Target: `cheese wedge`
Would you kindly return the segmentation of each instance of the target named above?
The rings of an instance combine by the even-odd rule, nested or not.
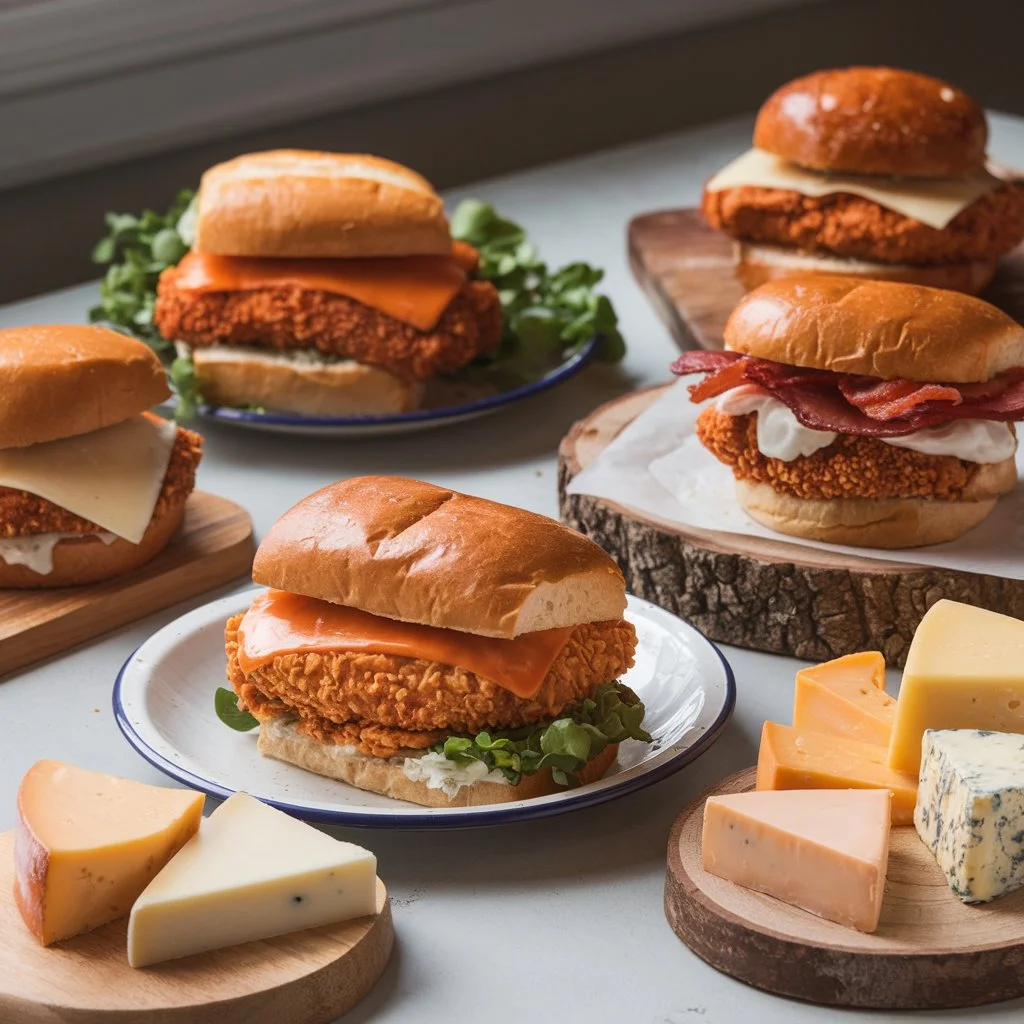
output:
[[[835,735],[888,747],[897,701],[885,692],[885,662],[881,652],[859,652],[800,671],[796,678],[793,724],[796,728]]]
[[[163,866],[199,828],[204,800],[202,793],[159,788],[86,770],[52,760],[35,763],[23,779],[18,792],[15,838],[15,901],[28,928],[44,946],[94,929],[129,913],[133,902]]]
[[[896,825],[912,825],[917,791],[917,776],[894,771],[886,765],[887,748],[834,736],[801,730],[766,721],[762,732],[757,769],[757,790],[829,789],[883,789],[892,792],[892,823]]]
[[[924,730],[975,729],[1024,734],[1024,621],[944,599],[931,607],[915,632],[903,674],[887,763],[896,770],[919,773]]]
[[[890,828],[890,794],[882,790],[806,790],[785,792],[749,792],[708,798],[705,806],[702,845],[703,868],[710,873],[784,901],[839,924],[867,932],[875,931],[879,922],[887,866]]]
[[[177,854],[140,896],[132,910],[128,931],[128,961],[137,967],[372,914],[376,911],[376,857],[354,844],[340,842],[246,794],[237,793],[212,813],[196,836]]]

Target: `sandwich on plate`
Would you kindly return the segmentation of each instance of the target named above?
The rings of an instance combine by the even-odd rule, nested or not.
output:
[[[685,352],[672,367],[677,375],[703,374],[704,379],[690,388],[692,402],[709,402],[697,419],[697,436],[707,449],[734,472],[738,500],[753,519],[780,533],[839,544],[884,548],[915,547],[954,540],[982,522],[1017,483],[1015,422],[1024,419],[1024,327],[993,306],[965,294],[915,285],[814,274],[770,282],[747,294],[730,316],[724,331],[726,350]]]
[[[590,540],[546,517],[418,481],[392,477],[361,477],[328,486],[297,504],[273,526],[256,554],[252,578],[264,587],[244,614],[231,618],[226,625],[227,675],[239,703],[260,722],[260,752],[369,791],[429,806],[466,806],[524,799],[600,778],[614,761],[621,740],[651,741],[642,726],[644,706],[618,679],[633,663],[637,634],[623,616],[626,600],[623,576],[613,560]]]
[[[998,259],[1024,240],[1024,186],[993,175],[986,167],[987,122],[983,110],[963,91],[943,81],[917,73],[885,67],[850,67],[816,72],[783,85],[761,107],[754,130],[753,148],[711,178],[705,187],[702,209],[709,224],[736,240],[738,278],[749,288],[776,277],[811,272],[837,273],[945,287],[977,295],[992,279]]]
[[[202,438],[146,411],[170,396],[161,362],[145,344],[104,328],[60,325],[0,329],[0,572],[0,588],[47,588],[90,583],[127,573],[151,559],[166,546],[182,522],[200,458]]]
[[[476,279],[478,253],[472,246],[452,240],[442,200],[424,178],[402,165],[374,156],[282,150],[245,155],[209,169],[203,176],[189,230],[191,251],[160,275],[153,318],[162,337],[190,349],[199,390],[210,404],[262,408],[311,416],[382,414],[407,411],[419,406],[425,381],[461,368],[498,346],[502,328],[501,305],[493,283]]]

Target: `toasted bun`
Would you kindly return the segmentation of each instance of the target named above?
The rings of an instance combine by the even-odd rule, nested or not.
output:
[[[278,150],[245,155],[207,170],[201,179],[194,243],[196,252],[241,256],[331,258],[431,254],[450,254],[452,244],[442,200],[424,178],[400,164],[373,156],[293,150]]]
[[[783,534],[837,544],[888,549],[911,548],[947,542],[962,536],[979,524],[993,511],[999,496],[1012,490],[1017,482],[1015,460],[1011,458],[999,463],[982,466],[960,501],[945,501],[918,499],[842,499],[822,500],[802,499],[777,492],[768,484],[736,480],[737,498],[750,516],[762,525]]]
[[[185,511],[186,498],[168,505],[164,513],[152,521],[139,544],[134,544],[120,537],[108,546],[95,536],[86,535],[79,539],[60,540],[53,549],[53,571],[42,576],[24,565],[9,565],[0,558],[0,589],[48,589],[93,583],[123,575],[146,563],[164,549],[182,523]]]
[[[796,275],[817,274],[838,274],[860,278],[908,283],[957,291],[972,295],[978,295],[993,279],[998,263],[996,259],[963,263],[918,265],[877,263],[811,253],[781,246],[736,242],[736,275],[748,291],[768,281]]]
[[[984,112],[966,93],[940,80],[919,73],[884,67],[851,67],[817,72],[797,79],[778,89],[759,110],[754,133],[754,145],[806,168],[845,173],[913,177],[945,177],[961,175],[983,167],[988,133]]]
[[[406,776],[400,761],[363,755],[335,744],[324,744],[297,731],[292,722],[276,719],[260,726],[258,749],[263,754],[370,792],[429,807],[465,807],[519,801],[565,790],[554,781],[549,768],[525,778],[516,786],[484,781],[460,788],[453,798],[438,789],[429,789],[425,781],[413,781]],[[618,744],[610,744],[579,773],[582,784],[598,781],[617,757]]]
[[[311,357],[303,350],[297,354],[260,351],[243,347],[205,346],[192,349],[198,384],[205,401],[215,405],[264,407],[271,410],[314,416],[377,415],[411,410],[418,406],[422,393],[422,384],[404,382],[384,370],[351,361],[329,362]]]
[[[723,329],[727,349],[791,365],[890,379],[963,383],[987,381],[1000,372],[1024,365],[1024,328],[1004,312],[979,299],[956,292],[903,283],[885,282],[828,274],[789,277],[765,284],[747,294],[735,307]]]
[[[0,332],[0,448],[21,447],[91,432],[134,417],[171,396],[159,358],[144,343],[119,333],[99,327],[55,325],[9,328]]]
[[[266,586],[360,609],[384,617],[508,639],[524,633],[621,618],[626,605],[624,578],[614,561],[591,540],[547,517],[418,481],[395,477],[366,476],[330,485],[301,501],[274,524],[256,553],[252,580]]]

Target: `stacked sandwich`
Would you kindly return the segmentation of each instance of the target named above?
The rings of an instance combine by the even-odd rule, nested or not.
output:
[[[522,799],[604,774],[623,739],[650,740],[642,728],[643,704],[616,679],[632,665],[637,635],[623,616],[626,604],[623,576],[612,559],[585,537],[547,518],[421,482],[393,477],[363,477],[326,487],[298,504],[274,525],[257,552],[252,578],[267,587],[244,613],[226,623],[228,676],[240,704],[261,722],[260,751],[370,791],[431,806],[467,805]]]
[[[210,404],[259,407],[311,416],[377,414],[417,408],[426,381],[461,368],[499,344],[502,312],[494,285],[475,279],[477,251],[452,240],[441,199],[423,177],[397,163],[370,156],[284,150],[246,155],[214,167],[203,174],[195,211],[193,250],[161,275],[153,318],[163,338],[190,347],[201,392]]]

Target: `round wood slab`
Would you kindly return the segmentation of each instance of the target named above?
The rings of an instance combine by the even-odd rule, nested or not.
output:
[[[42,948],[24,926],[13,902],[13,832],[0,835],[0,1021],[22,1024],[111,1024],[115,1021],[144,1020],[151,1024],[326,1024],[355,1006],[371,989],[388,963],[394,940],[389,903],[384,885],[377,879],[377,915],[138,969],[129,966],[126,954],[127,918],[52,947]]]
[[[675,821],[669,839],[664,911],[672,928],[687,946],[715,968],[749,984],[780,995],[826,1005],[894,1009],[940,1009],[984,1004],[1024,996],[1024,889],[985,905],[967,906],[954,896],[935,860],[912,827],[893,828],[881,920],[877,932],[867,935],[822,919],[780,901],[709,874],[701,867],[701,835],[705,800],[708,796],[745,791],[754,787],[754,768],[729,777],[695,801]]]
[[[622,430],[662,394],[663,386],[632,393],[602,406],[572,428],[559,447],[559,497],[561,520],[594,539],[618,561],[630,591],[690,621],[714,641],[819,662],[861,650],[880,649],[889,665],[903,666],[915,630],[928,607],[945,597],[1024,619],[1024,581],[839,554],[791,543],[698,529],[662,521],[618,503],[565,492],[569,481],[590,463]]]

